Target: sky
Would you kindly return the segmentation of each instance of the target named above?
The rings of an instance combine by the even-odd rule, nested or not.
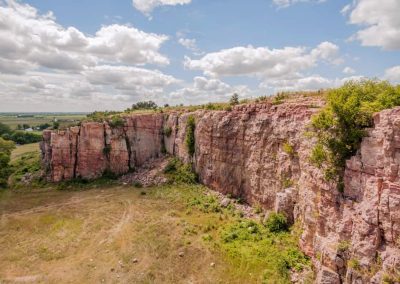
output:
[[[338,87],[348,80],[357,80],[364,77],[388,80],[394,84],[400,83],[400,0],[144,0],[68,0],[46,1],[42,0],[8,1],[0,0],[0,112],[31,112],[35,111],[68,112],[103,110],[124,110],[139,101],[152,100],[161,105],[192,104],[225,101],[235,92],[241,99],[273,94],[280,91],[307,90]]]

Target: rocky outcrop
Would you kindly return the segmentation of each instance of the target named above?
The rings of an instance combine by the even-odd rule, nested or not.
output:
[[[44,130],[43,139],[41,145],[43,166],[47,173],[48,180],[55,182],[77,178],[85,179],[89,180],[98,178],[107,173],[118,175],[124,174],[138,166],[140,166],[148,160],[161,156],[162,140],[163,142],[162,127],[164,118],[163,115],[145,115],[126,117],[123,126],[113,127],[108,122],[84,122],[78,127],[73,127],[67,130],[53,131]]]
[[[166,152],[192,164],[202,183],[219,192],[241,198],[252,204],[257,204],[268,210],[272,210],[286,214],[290,221],[301,223],[303,228],[300,245],[304,252],[311,256],[317,270],[317,282],[322,283],[379,283],[384,275],[400,267],[400,184],[399,175],[400,153],[400,108],[381,112],[374,117],[374,128],[368,131],[369,135],[364,139],[357,154],[347,162],[344,180],[345,184],[344,192],[339,192],[336,185],[326,181],[322,170],[309,163],[310,152],[315,142],[306,132],[311,117],[324,103],[314,98],[298,98],[278,105],[264,103],[235,106],[232,111],[211,111],[201,110],[193,112],[137,115],[129,115],[123,118],[123,126],[114,127],[108,122],[99,123],[89,122],[65,131],[45,131],[42,145],[43,163],[48,179],[55,182],[75,178],[94,179],[108,172],[119,175],[123,174]],[[195,116],[195,153],[190,157],[185,142],[187,121],[190,116]]]

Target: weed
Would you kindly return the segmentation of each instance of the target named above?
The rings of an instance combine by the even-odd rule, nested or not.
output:
[[[270,213],[268,217],[266,222],[266,226],[270,232],[283,232],[288,230],[288,224],[286,216],[280,213],[276,213],[272,212],[274,213]]]

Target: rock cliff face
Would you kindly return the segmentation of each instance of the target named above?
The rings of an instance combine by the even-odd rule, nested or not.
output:
[[[48,179],[55,182],[77,178],[91,179],[99,177],[105,173],[123,174],[166,152],[192,164],[202,183],[220,192],[242,198],[252,204],[258,204],[267,210],[273,210],[284,213],[293,222],[298,221],[304,230],[299,244],[304,252],[311,256],[317,270],[317,283],[379,283],[384,275],[400,268],[400,184],[399,175],[400,153],[400,108],[381,112],[374,117],[375,125],[363,141],[358,154],[348,161],[345,173],[345,188],[343,193],[338,192],[336,185],[324,181],[322,170],[309,163],[310,152],[315,142],[307,134],[307,126],[311,117],[323,103],[317,99],[305,98],[277,105],[267,103],[239,106],[230,111],[198,111],[191,113],[179,113],[134,115],[124,117],[124,126],[112,127],[108,122],[100,123],[89,122],[63,131],[45,131],[42,144],[43,165],[46,170]],[[195,154],[191,158],[185,146],[186,124],[189,116],[194,116],[196,121],[195,138]]]

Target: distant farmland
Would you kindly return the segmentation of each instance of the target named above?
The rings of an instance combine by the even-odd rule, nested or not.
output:
[[[74,125],[81,120],[86,117],[86,113],[0,113],[0,122],[9,125],[13,129],[17,129],[17,125],[27,124],[32,127],[35,127],[40,125],[46,123],[52,124],[54,120],[57,120],[60,124],[62,126]]]

